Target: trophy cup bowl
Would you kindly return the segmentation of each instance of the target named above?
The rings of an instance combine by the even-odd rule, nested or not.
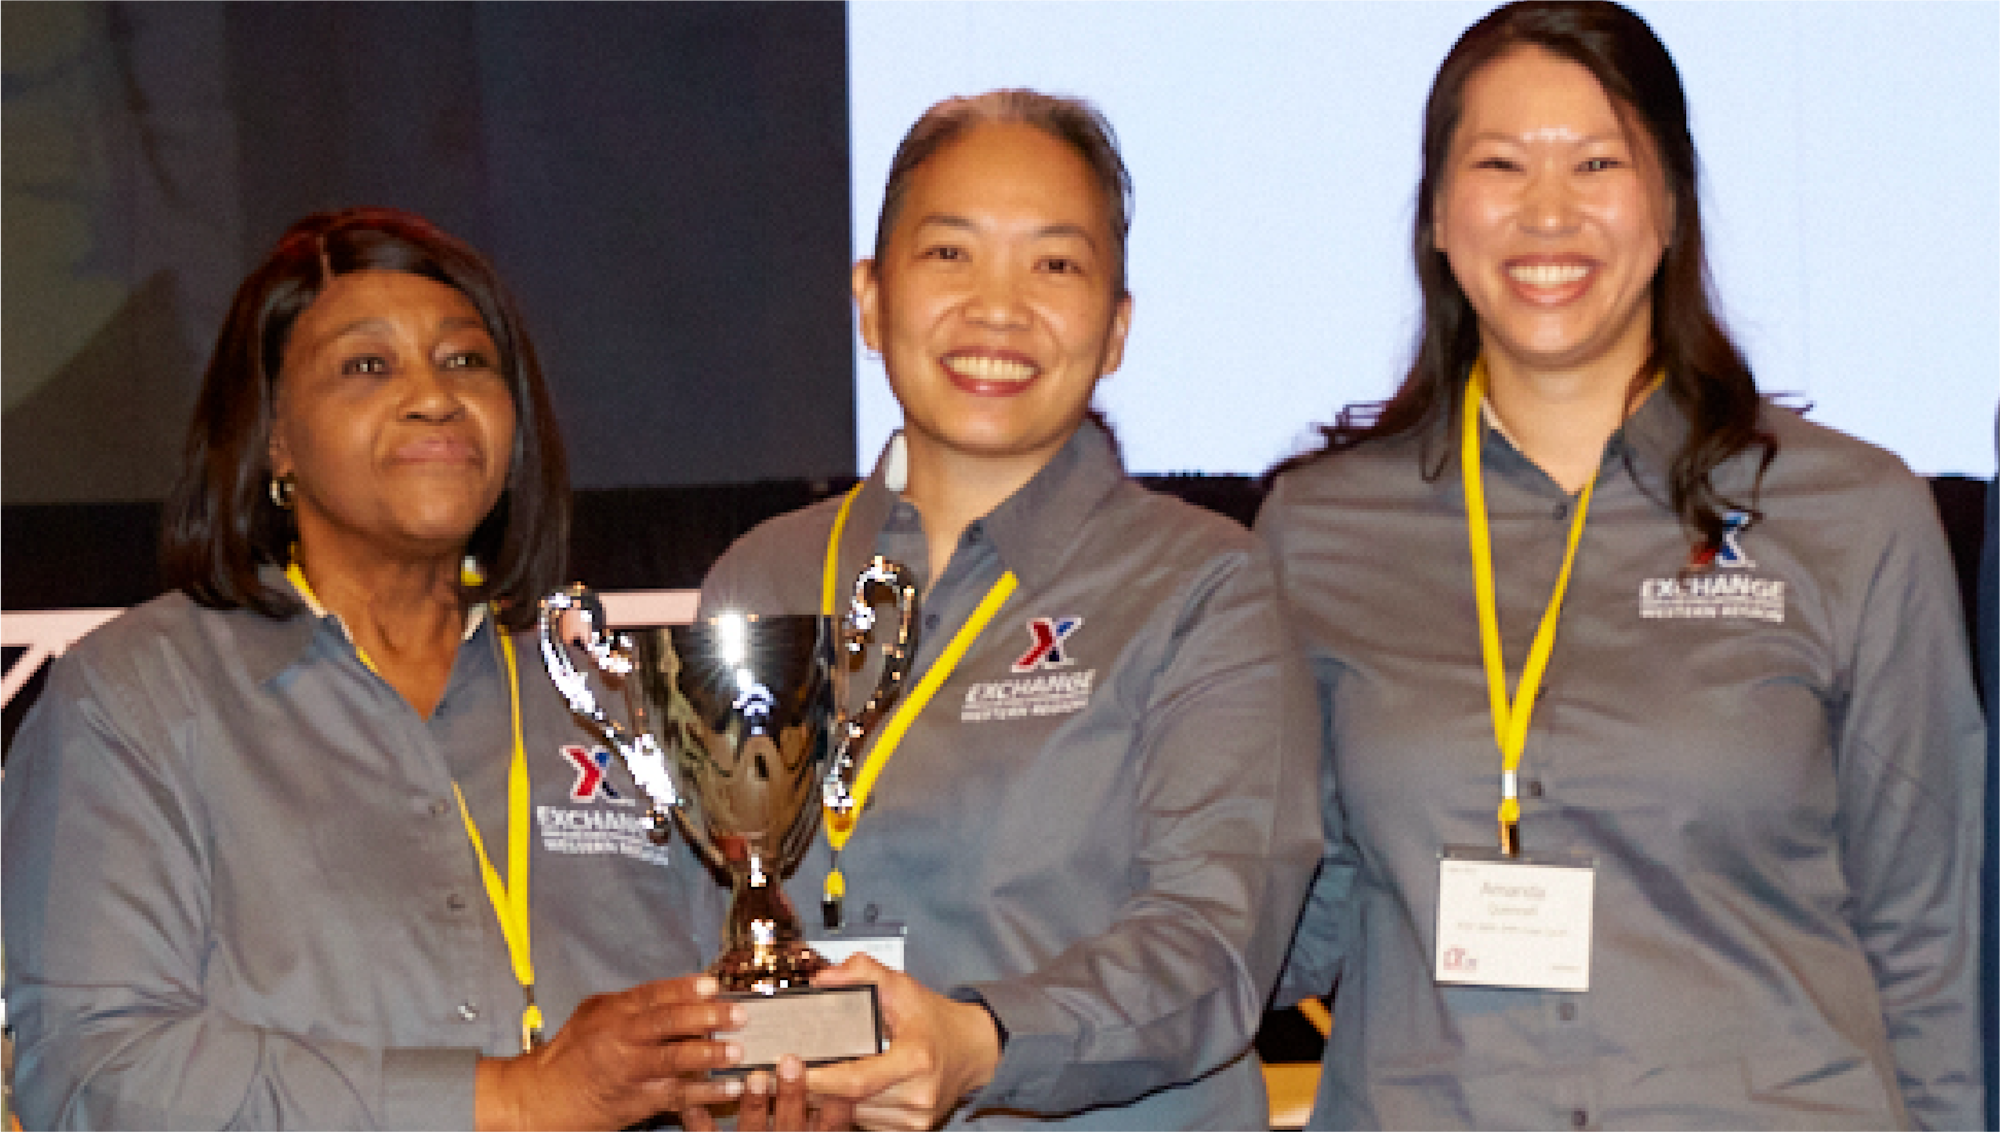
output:
[[[914,586],[892,587],[904,613],[898,638],[885,644],[882,680],[863,711],[851,719],[842,710],[849,659],[863,650],[874,623],[869,599],[885,583],[864,571],[846,624],[825,616],[724,613],[693,624],[608,632],[600,598],[578,585],[543,599],[540,643],[550,675],[577,715],[622,758],[651,803],[654,839],[664,841],[676,826],[732,887],[722,953],[709,970],[725,992],[750,1007],[752,1024],[732,1037],[745,1047],[744,1068],[774,1063],[785,1052],[815,1064],[878,1052],[882,1034],[872,986],[813,991],[808,984],[827,962],[808,944],[782,883],[811,846],[828,790],[846,781],[852,751],[900,690],[915,612]],[[588,675],[593,672],[625,698],[627,724],[600,709]]]
[[[835,712],[835,655],[832,619],[810,616],[766,617],[727,613],[700,623],[629,633],[634,664],[628,701],[635,726],[658,738],[683,803],[674,812],[688,838],[730,879],[732,894],[725,932],[726,948],[711,970],[726,991],[766,993],[806,986],[826,962],[808,945],[781,883],[808,849],[818,824],[820,783],[826,767]]]

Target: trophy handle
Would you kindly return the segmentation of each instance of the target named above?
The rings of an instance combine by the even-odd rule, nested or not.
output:
[[[625,638],[608,636],[602,603],[596,593],[580,583],[542,598],[539,608],[539,636],[542,655],[549,675],[574,714],[582,718],[619,755],[651,802],[650,817],[654,841],[664,842],[670,834],[672,821],[668,814],[681,815],[682,803],[672,781],[664,753],[651,733],[636,734],[600,709],[585,674],[572,660],[568,645],[579,645],[602,673],[623,678],[633,671],[630,643]],[[581,620],[580,632],[565,638],[565,624]]]
[[[851,716],[845,713],[844,699],[836,722],[834,751],[823,786],[825,807],[839,814],[850,813],[854,804],[850,790],[856,770],[855,752],[899,698],[917,647],[916,625],[919,608],[918,589],[904,565],[876,555],[857,577],[849,610],[839,633],[847,661],[859,656],[875,638],[876,605],[885,600],[893,601],[901,613],[894,639],[879,643],[884,655],[879,680],[863,707]]]

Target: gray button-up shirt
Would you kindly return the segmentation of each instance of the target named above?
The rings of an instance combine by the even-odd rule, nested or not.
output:
[[[1519,774],[1525,851],[1585,853],[1596,860],[1594,959],[1588,993],[1436,985],[1433,977],[1439,851],[1448,845],[1493,846],[1500,760],[1488,709],[1454,426],[1429,437],[1443,472],[1426,482],[1416,439],[1369,443],[1282,476],[1258,521],[1278,560],[1289,616],[1317,672],[1339,791],[1325,868],[1303,922],[1285,992],[1325,992],[1343,960],[1316,1127],[1974,1127],[1981,1121],[1975,963],[1982,733],[1950,562],[1927,489],[1889,454],[1773,409],[1764,418],[1782,445],[1757,498],[1765,518],[1731,536],[1713,563],[1690,564],[1690,539],[1665,505],[1664,471],[1685,427],[1667,397],[1654,395],[1608,445]],[[1574,501],[1491,428],[1482,443],[1500,622],[1511,689],[1559,570]],[[1757,463],[1750,455],[1718,469],[1718,486],[1731,498],[1748,498]]]
[[[1113,1128],[1261,1128],[1269,1118],[1259,1070],[1249,1046],[1321,846],[1310,689],[1277,624],[1268,568],[1239,525],[1126,480],[1105,433],[1087,424],[1031,483],[966,531],[943,576],[925,586],[922,636],[911,682],[920,678],[1004,569],[1018,575],[1017,589],[902,740],[842,855],[849,922],[906,925],[908,972],[934,990],[983,999],[1010,1035],[994,1079],[952,1119],[1014,1127],[1037,1119]],[[818,612],[822,563],[836,502],[772,520],[745,537],[713,568],[704,606],[781,613]],[[923,571],[929,557],[915,509],[884,487],[880,466],[854,501],[839,558],[845,580],[876,552]],[[803,908],[817,907],[830,854],[823,834],[787,889]]]
[[[490,621],[467,638],[435,714],[426,720],[360,661],[335,619],[206,610],[175,593],[123,614],[61,658],[11,750],[3,784],[6,999],[20,1042],[16,1085],[27,1126],[471,1128],[476,1058],[519,1053],[523,996],[451,789],[456,780],[501,875],[507,870],[507,778],[513,744],[504,669]],[[719,887],[676,846],[662,850],[644,839],[643,801],[615,758],[606,769],[543,672],[532,636],[517,637],[525,749],[532,782],[530,902],[537,995],[552,1034],[586,995],[695,971],[719,920]]]

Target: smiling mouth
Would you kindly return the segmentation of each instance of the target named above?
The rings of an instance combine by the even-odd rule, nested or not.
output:
[[[1527,264],[1507,267],[1507,273],[1510,279],[1529,286],[1542,287],[1564,286],[1583,280],[1590,272],[1589,267],[1579,264]]]
[[[1014,359],[983,355],[948,355],[941,361],[945,368],[955,376],[978,382],[993,382],[1015,384],[1027,382],[1038,375],[1039,368],[1030,363]]]

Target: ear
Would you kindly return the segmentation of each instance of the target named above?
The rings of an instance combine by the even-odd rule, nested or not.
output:
[[[879,318],[879,281],[875,260],[864,258],[854,264],[851,274],[851,287],[858,314],[861,334],[866,347],[877,354],[882,351]]]
[[[270,425],[267,438],[267,458],[272,476],[282,476],[292,471],[293,462],[286,442],[282,423],[275,419]]]
[[[1099,375],[1100,379],[1116,372],[1121,367],[1132,315],[1133,297],[1128,293],[1118,299],[1114,310]]]

